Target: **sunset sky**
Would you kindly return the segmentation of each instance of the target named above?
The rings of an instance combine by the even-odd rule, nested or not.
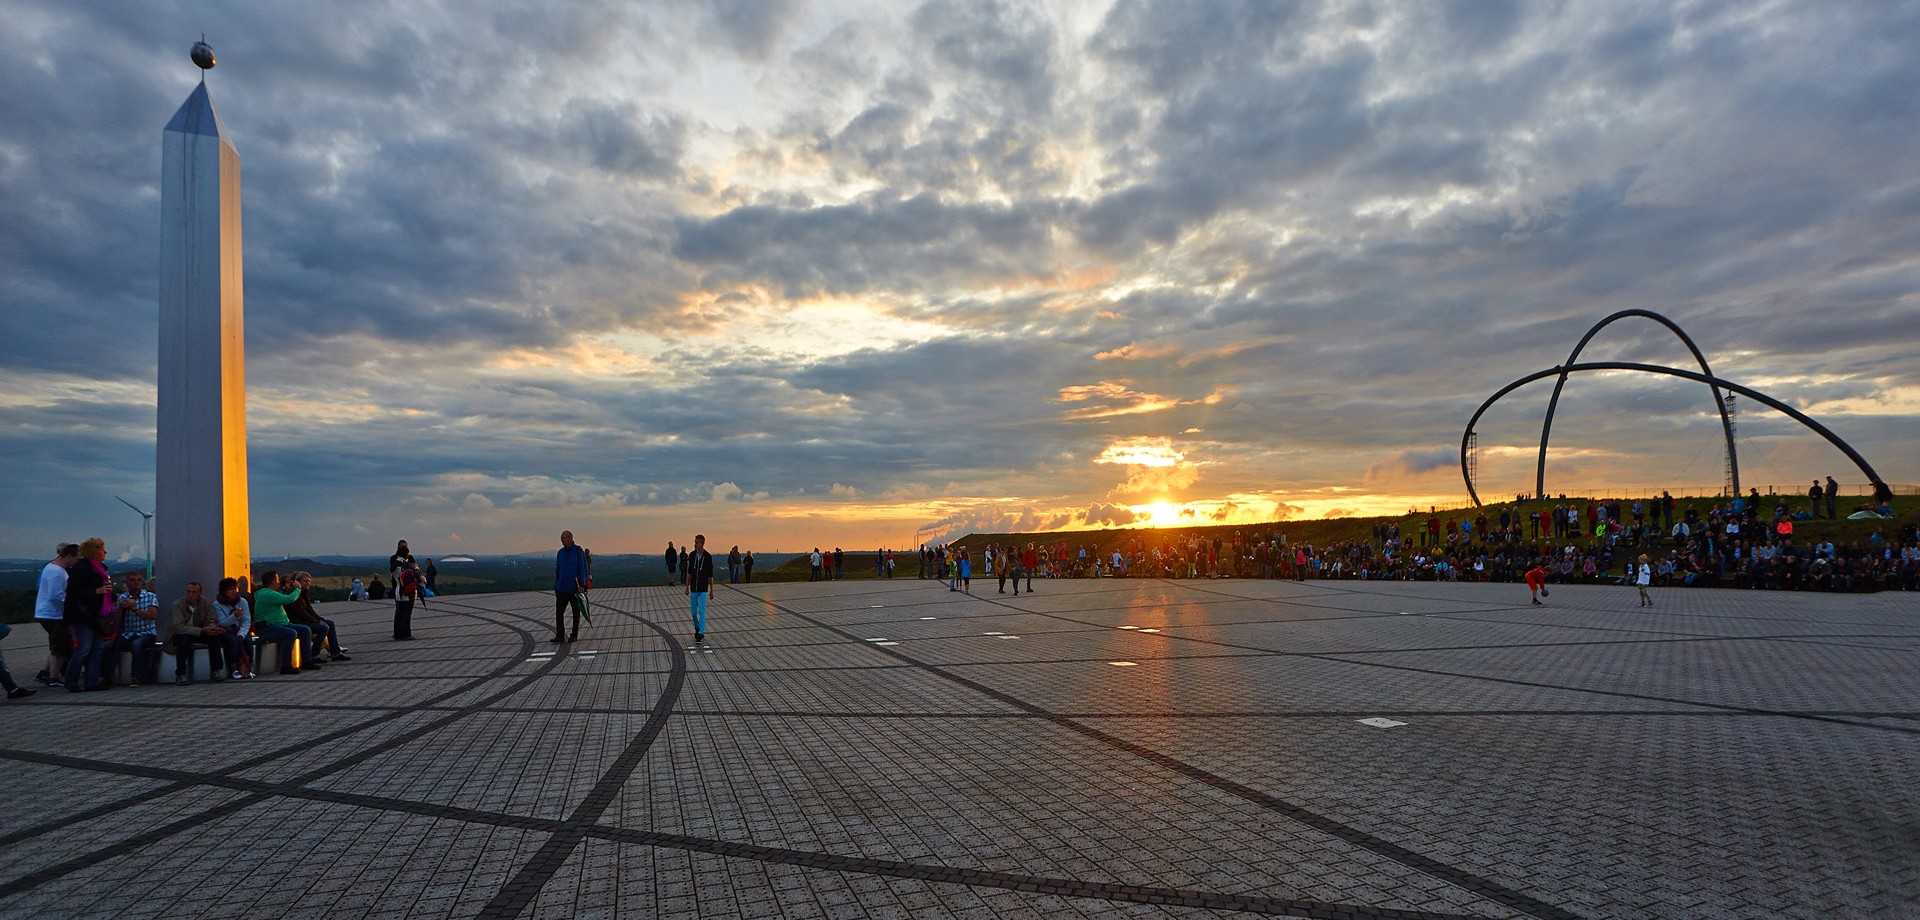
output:
[[[968,532],[1308,518],[1466,501],[1456,463],[1461,427],[1484,397],[1516,377],[1560,363],[1585,328],[1617,309],[1652,308],[1688,329],[1721,375],[1794,403],[1852,442],[1891,483],[1920,483],[1920,52],[1920,3],[1018,2],[163,2],[12,0],[0,8],[0,380],[0,556],[40,556],[58,540],[103,535],[116,554],[139,545],[139,519],[113,498],[153,503],[160,130],[200,77],[186,50],[203,32],[221,60],[207,83],[242,159],[254,554],[387,553],[398,536],[429,555],[550,549],[561,526],[599,552],[652,551],[703,530],[720,548],[900,547]],[[1555,490],[1718,487],[1723,474],[1717,419],[1704,386],[1668,378],[1576,377],[1562,401],[1547,484]],[[1840,451],[1748,400],[1738,421],[1745,482],[1802,492],[1815,476],[1865,483]],[[1528,490],[1548,381],[1517,392],[1480,423],[1483,498]],[[1652,322],[1626,321],[1596,339],[1589,358],[1691,366],[1685,348]]]

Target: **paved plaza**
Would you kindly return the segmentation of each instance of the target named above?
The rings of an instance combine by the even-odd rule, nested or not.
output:
[[[415,615],[416,642],[392,642],[388,606],[329,604],[355,660],[314,673],[216,685],[146,687],[0,703],[0,917],[963,917],[1247,915],[1434,918],[1917,917],[1920,901],[1920,604],[1912,594],[1848,596],[1670,589],[1641,611],[1631,588],[1563,587],[1533,608],[1523,587],[1476,584],[1116,580],[1044,581],[1017,597],[977,578],[971,596],[912,579],[718,587],[706,646],[695,646],[679,589],[603,589],[580,643],[552,646],[550,594],[441,597]],[[31,625],[6,644],[17,678],[38,669]]]

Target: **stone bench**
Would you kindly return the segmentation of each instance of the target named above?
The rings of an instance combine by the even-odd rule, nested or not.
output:
[[[255,639],[254,671],[258,674],[279,673],[279,642]],[[187,674],[194,682],[206,682],[212,678],[209,651],[205,645],[195,645]],[[133,651],[121,652],[115,676],[115,683],[122,686],[129,685],[133,677]],[[170,683],[174,677],[174,655],[155,649],[160,661],[155,672],[159,683]],[[227,662],[230,671],[234,662]]]

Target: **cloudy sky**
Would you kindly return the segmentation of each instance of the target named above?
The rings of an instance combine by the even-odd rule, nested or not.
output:
[[[400,535],[431,554],[549,548],[562,525],[599,551],[649,551],[702,529],[722,547],[897,546],[964,531],[1301,518],[1466,501],[1455,459],[1462,426],[1483,398],[1515,377],[1559,363],[1586,327],[1617,309],[1653,308],[1685,326],[1722,375],[1789,400],[1853,442],[1890,482],[1920,484],[1920,109],[1920,4],[1803,2],[925,2],[171,2],[10,0],[0,11],[0,380],[0,555],[39,555],[57,539],[96,534],[138,546],[138,519],[112,496],[152,503],[161,128],[199,78],[185,51],[204,32],[221,59],[208,84],[243,160],[254,553],[384,553]],[[1724,461],[1706,387],[1670,378],[1585,375],[1564,396],[1547,481],[1553,490],[1718,487]],[[1864,483],[1843,455],[1787,419],[1743,401],[1739,444],[1747,483],[1802,491],[1814,475]],[[1548,382],[1517,391],[1479,425],[1482,495],[1528,489]],[[1659,325],[1630,319],[1596,339],[1591,358],[1687,365],[1687,351]]]

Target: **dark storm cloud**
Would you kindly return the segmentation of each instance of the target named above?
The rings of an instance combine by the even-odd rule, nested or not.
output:
[[[672,176],[678,166],[686,140],[686,127],[677,117],[646,119],[634,104],[576,100],[568,105],[559,125],[560,141],[563,145],[586,152],[592,164],[608,171],[645,177],[664,178]]]
[[[803,6],[796,0],[703,0],[688,4],[700,20],[700,35],[716,39],[734,52],[749,57],[763,57],[769,54],[778,40]]]
[[[1525,7],[1517,0],[1448,0],[1437,5],[1440,11],[1441,19],[1449,33],[1465,47],[1479,50],[1498,49],[1518,32]]]
[[[1088,464],[1121,438],[1164,438],[1197,461],[1199,494],[1403,479],[1446,490],[1463,419],[1495,387],[1556,362],[1601,315],[1631,306],[1668,312],[1696,337],[1719,373],[1803,405],[1850,405],[1827,420],[1865,449],[1911,455],[1913,425],[1884,387],[1918,385],[1920,186],[1913,178],[1920,5],[1403,3],[1119,2],[1080,23],[1036,3],[937,1],[882,16],[793,3],[541,6],[50,4],[33,0],[0,13],[24,50],[0,60],[0,335],[5,342],[9,516],[56,517],[73,498],[66,476],[111,489],[150,483],[159,127],[192,85],[180,38],[218,21],[212,89],[245,161],[249,349],[256,493],[267,508],[304,508],[342,528],[379,515],[695,502],[942,493],[1014,499],[950,514],[950,526],[1120,522],[1119,472]],[[1555,446],[1712,480],[1717,423],[1698,384],[1588,374],[1568,384]],[[1643,320],[1608,328],[1587,356],[1690,366],[1679,343]],[[1537,440],[1544,381],[1503,402],[1481,425],[1489,448]],[[1742,429],[1772,449],[1820,457],[1792,423],[1743,402]],[[812,298],[859,303],[857,324],[768,331]],[[629,350],[640,360],[601,362],[588,346]]]
[[[1290,57],[1295,28],[1302,20],[1303,3],[1250,0],[1121,0],[1108,11],[1099,33],[1092,38],[1091,49],[1141,73],[1145,87],[1157,96],[1173,96],[1196,82],[1211,80],[1220,70],[1235,71]]]
[[[756,281],[774,284],[787,297],[802,297],[823,292],[839,293],[975,282],[983,276],[1042,273],[1049,269],[1051,219],[1058,205],[1048,202],[1007,206],[988,203],[947,203],[929,193],[901,200],[875,195],[852,204],[796,208],[748,205],[707,220],[682,219],[673,254],[705,269],[706,284],[717,287]]]
[[[1277,71],[1256,66],[1226,73],[1186,87],[1170,100],[1145,139],[1157,162],[1142,182],[1112,192],[1089,208],[1081,227],[1084,242],[1103,249],[1125,252],[1149,243],[1164,244],[1185,228],[1211,218],[1225,207],[1249,208],[1272,202],[1282,193],[1277,183],[1309,182],[1333,169],[1343,156],[1359,151],[1370,141],[1369,120],[1361,95],[1374,65],[1370,54],[1356,47],[1328,61]]]
[[[911,25],[920,40],[930,46],[935,59],[984,84],[974,102],[990,107],[1014,101],[1023,115],[1044,115],[1055,99],[1054,70],[1060,62],[1053,29],[1032,7],[993,0],[931,0],[913,13]]]

